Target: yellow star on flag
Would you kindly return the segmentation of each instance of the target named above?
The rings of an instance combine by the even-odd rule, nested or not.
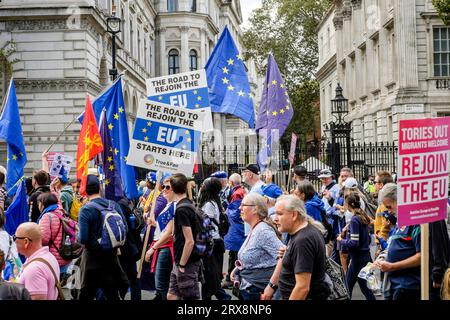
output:
[[[128,160],[128,156],[124,157],[125,162],[129,161]]]
[[[114,165],[110,165],[109,168],[109,170],[112,170],[110,171],[114,170]]]
[[[195,108],[199,108],[201,106],[199,104],[195,104]]]
[[[289,110],[290,108],[288,104],[285,108],[287,109],[285,110]]]
[[[241,89],[238,93],[239,96],[243,97],[245,94]]]
[[[188,131],[187,129],[185,132],[186,135],[189,135],[190,133],[189,129]]]
[[[285,92],[285,96],[288,96],[288,94],[286,90]]]
[[[223,69],[222,67],[223,73],[228,74],[229,70],[228,68],[224,67]]]
[[[109,179],[106,179],[105,181],[105,185],[109,185],[110,182]]]
[[[240,55],[242,54],[239,54],[237,55],[236,56],[238,60],[243,60],[242,56]]]
[[[118,113],[114,114],[114,119],[118,120],[119,119],[119,115],[117,114]]]
[[[108,162],[112,162],[113,160],[111,156],[110,155],[107,159]]]
[[[160,96],[158,98],[160,101],[164,99],[162,98],[164,97]]]
[[[290,103],[290,99],[286,99],[286,102],[289,103]]]
[[[272,84],[275,85],[277,84],[277,81],[276,80],[272,80]]]
[[[228,79],[225,77],[226,78],[222,78],[223,84],[228,84],[229,83],[229,79]]]
[[[109,150],[111,152],[113,152],[113,150],[111,146]]]
[[[148,127],[149,125],[149,128],[152,124],[153,123],[149,121],[147,124]]]
[[[231,85],[229,85],[228,88],[229,91],[233,91],[234,89],[235,88]]]
[[[13,154],[12,158],[13,160],[17,160],[17,155]]]
[[[280,88],[284,88],[284,84],[281,83],[280,86]]]
[[[120,112],[118,113],[123,113],[124,111],[125,110],[121,107],[119,107],[118,111]]]
[[[117,155],[119,151],[118,150],[117,148],[114,148],[114,152],[116,156]]]
[[[148,141],[149,139],[146,135],[144,138],[145,141]]]
[[[147,131],[146,127],[145,129],[144,127],[142,130],[143,133],[146,133]]]
[[[111,124],[108,125],[109,130],[111,130],[111,132],[114,126]]]
[[[189,138],[188,137],[187,142],[191,142],[191,140],[193,139]]]
[[[230,58],[227,62],[228,64],[229,65],[233,65],[234,64],[234,60]]]
[[[202,99],[201,95],[200,97],[199,95],[197,98],[198,101],[201,101]]]
[[[184,145],[183,144],[182,149],[186,149],[186,145]]]
[[[195,90],[192,92],[196,95],[199,93],[197,92],[199,91]]]
[[[273,116],[277,116],[278,112],[277,114],[277,111],[273,111],[275,112],[272,112]]]
[[[285,112],[284,108],[283,110],[282,108],[280,111],[281,114],[284,114]]]

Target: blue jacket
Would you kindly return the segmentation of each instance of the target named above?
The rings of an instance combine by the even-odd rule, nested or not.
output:
[[[231,251],[239,251],[242,245],[245,240],[244,223],[240,215],[240,210],[239,208],[241,204],[242,200],[240,199],[229,204],[226,213],[228,216],[230,224],[229,230],[227,234],[224,238],[225,248]]]
[[[305,202],[305,207],[307,214],[317,221],[322,222],[322,218],[321,211],[325,212],[325,209],[323,201],[319,198],[317,194],[312,198],[312,199]]]

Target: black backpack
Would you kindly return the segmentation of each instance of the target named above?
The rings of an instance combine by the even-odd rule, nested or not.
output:
[[[193,249],[192,254],[200,258],[207,257],[211,256],[213,252],[214,244],[212,233],[214,230],[214,226],[212,225],[212,221],[209,216],[204,213],[200,208],[196,208],[193,204],[189,203],[184,203],[176,207],[176,209],[183,208],[189,208],[195,212],[195,224],[192,229],[195,243]]]
[[[218,209],[220,210],[219,221],[215,220],[217,219],[212,219],[212,222],[218,227],[218,231],[221,238],[224,238],[227,233],[228,233],[230,226],[230,224],[228,216],[222,211],[224,210]]]
[[[332,225],[328,222],[328,218],[326,214],[326,210],[320,210],[321,214],[322,224],[324,227],[326,231],[326,232],[324,235],[325,244],[328,244],[331,240],[333,233],[333,229]]]

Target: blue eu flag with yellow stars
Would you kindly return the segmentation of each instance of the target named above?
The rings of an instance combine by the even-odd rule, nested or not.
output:
[[[7,176],[6,187],[9,191],[9,196],[15,193],[16,189],[15,185],[19,179],[23,177],[25,164],[27,163],[27,156],[25,150],[25,146],[23,137],[19,110],[14,81],[11,79],[3,111],[0,117],[0,139],[4,140],[7,144]]]
[[[261,171],[268,165],[268,161],[272,154],[272,145],[278,142],[289,124],[293,116],[293,109],[288,95],[287,90],[276,62],[271,53],[268,58],[268,62],[264,86],[261,103],[256,125],[256,129],[263,143],[263,147],[258,155],[258,161]]]
[[[225,113],[231,114],[242,119],[247,122],[250,128],[254,128],[254,109],[250,86],[246,72],[246,69],[243,60],[227,27],[226,26],[205,67],[207,75],[209,91],[210,104],[212,112]]]

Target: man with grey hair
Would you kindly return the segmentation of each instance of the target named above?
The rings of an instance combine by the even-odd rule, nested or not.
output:
[[[230,288],[232,284],[230,277],[232,271],[233,271],[238,252],[245,240],[244,223],[240,215],[241,213],[239,209],[242,201],[246,194],[245,190],[241,184],[241,176],[235,172],[229,177],[230,193],[228,200],[229,204],[226,213],[228,216],[230,225],[228,233],[224,238],[225,248],[229,251],[228,270],[225,281],[222,285],[223,288]]]
[[[307,214],[302,201],[295,196],[291,195],[285,195],[278,198],[275,207],[275,222],[280,232],[287,232],[291,236],[281,263],[278,264],[264,293],[263,299],[270,299],[276,289],[278,283],[282,299],[297,300],[326,300],[331,292],[330,288],[325,279],[325,265],[326,259],[325,244],[323,235],[319,229],[324,229],[321,225],[313,221]]]

